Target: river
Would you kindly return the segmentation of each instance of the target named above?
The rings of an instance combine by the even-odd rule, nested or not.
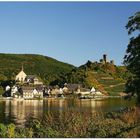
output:
[[[82,113],[83,111],[87,111],[91,113],[98,112],[104,112],[117,111],[121,109],[121,108],[133,106],[135,104],[135,100],[132,100],[130,101],[119,98],[107,99],[99,101],[88,99],[83,100],[71,98],[61,99],[53,99],[49,98],[51,99],[37,100],[25,100],[21,101],[13,100],[0,100],[0,122],[5,124],[11,122],[15,123],[18,126],[23,126],[30,117],[35,118],[39,118],[43,117],[46,113],[54,113],[59,115],[65,111],[71,110],[79,111]]]

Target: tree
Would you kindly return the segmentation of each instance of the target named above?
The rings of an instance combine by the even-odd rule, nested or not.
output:
[[[133,35],[130,39],[130,41],[127,48],[125,57],[124,58],[124,63],[127,67],[127,68],[132,74],[128,81],[127,80],[126,86],[126,90],[128,93],[132,93],[132,95],[137,94],[139,103],[140,103],[140,12],[135,13],[133,16],[130,17],[128,22],[126,26],[127,32],[128,30],[128,35]]]

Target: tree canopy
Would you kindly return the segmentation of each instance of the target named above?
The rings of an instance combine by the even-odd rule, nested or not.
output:
[[[130,37],[130,41],[127,48],[125,57],[124,58],[124,63],[127,67],[127,68],[132,74],[128,81],[127,80],[126,86],[126,90],[128,93],[132,93],[133,96],[136,93],[138,96],[138,100],[140,103],[140,12],[135,13],[133,16],[130,17],[128,22],[126,26],[127,32],[128,30],[128,35],[132,36]]]

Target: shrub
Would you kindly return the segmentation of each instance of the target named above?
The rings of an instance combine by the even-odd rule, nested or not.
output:
[[[117,137],[120,132],[121,134],[122,129],[129,127],[126,125],[128,124],[123,122],[119,119],[108,119],[107,117],[107,119],[100,121],[95,122],[90,126],[89,130],[91,135],[89,136],[92,137],[98,137],[102,138]]]
[[[7,127],[7,134],[8,138],[14,138],[15,136],[15,130],[16,126],[13,124],[9,124]]]
[[[48,127],[46,131],[45,136],[48,138],[56,138],[61,137],[58,131],[54,130],[50,127]]]
[[[6,133],[7,129],[5,125],[4,124],[0,124],[0,136],[1,138],[5,138],[6,137]]]
[[[140,137],[140,127],[139,110],[131,108],[124,112],[120,112],[102,113],[96,113],[92,114],[88,112],[84,112],[82,113],[77,111],[67,110],[67,112],[64,112],[58,116],[59,115],[53,114],[48,114],[41,120],[34,119],[30,119],[26,125],[25,124],[25,128],[21,128],[17,127],[13,124],[6,125],[0,124],[0,137],[17,138],[15,137],[22,138],[56,138],[65,137],[72,138],[81,137],[86,138],[84,137],[90,138],[88,137],[97,138],[103,138],[132,137]]]
[[[43,127],[43,126],[39,120],[35,119],[33,119],[33,120],[29,122],[28,126],[30,129],[30,135],[31,137],[33,131],[33,137],[41,138],[44,137],[44,132],[45,134]]]
[[[27,136],[28,138],[32,138],[33,136],[33,129],[31,128],[27,128]]]

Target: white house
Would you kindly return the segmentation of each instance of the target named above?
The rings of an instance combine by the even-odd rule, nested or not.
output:
[[[39,85],[43,85],[43,84],[36,75],[27,75],[25,79],[26,82],[30,84]]]
[[[13,86],[11,89],[11,96],[13,96],[16,92],[17,94],[18,90],[17,86]]]
[[[40,98],[43,98],[43,89],[39,87],[36,88],[32,87],[24,87],[22,88],[23,92],[23,98],[26,99]]]
[[[5,91],[9,91],[10,90],[10,86],[8,84],[5,89]]]

